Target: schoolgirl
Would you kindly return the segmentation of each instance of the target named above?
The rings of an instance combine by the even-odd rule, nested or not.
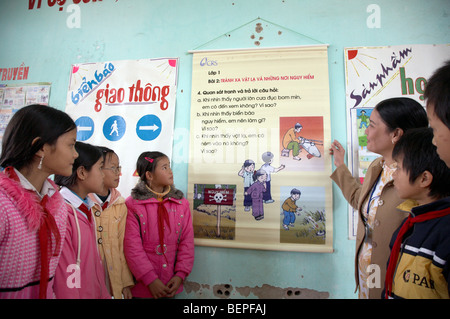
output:
[[[137,172],[141,179],[126,200],[128,211],[124,244],[125,255],[130,269],[137,281],[136,285],[132,289],[133,297],[142,298],[152,298],[171,297],[182,291],[183,281],[191,272],[194,260],[194,241],[192,219],[188,201],[183,197],[183,193],[173,186],[173,176],[168,157],[161,152],[143,152],[137,160]]]
[[[94,192],[101,192],[103,188],[103,173],[101,169],[103,165],[103,156],[99,148],[92,145],[76,141],[75,148],[79,155],[73,166],[72,175],[66,177],[59,175],[55,175],[55,181],[58,185],[62,186],[60,192],[68,204],[66,206],[68,210],[67,232],[63,250],[55,277],[55,292],[56,298],[69,299],[106,299],[111,298],[105,283],[105,274],[98,250],[96,233],[95,212],[102,209],[88,198],[88,194]]]
[[[66,233],[67,210],[57,187],[48,177],[53,174],[70,175],[73,163],[78,155],[74,148],[76,137],[76,125],[67,114],[51,107],[40,105],[29,105],[17,111],[11,119],[4,133],[0,161],[2,169],[0,176],[0,298],[54,298],[53,289],[55,270],[59,260]]]
[[[128,267],[123,250],[123,242],[125,230],[127,211],[125,200],[117,189],[120,180],[121,168],[118,155],[112,150],[106,147],[99,147],[102,152],[104,163],[102,169],[104,176],[103,183],[104,181],[103,190],[97,193],[92,193],[88,195],[90,199],[101,207],[101,210],[96,211],[95,217],[97,228],[98,246],[100,254],[105,270],[107,287],[111,295],[116,299],[132,299],[130,287],[134,285],[133,277]]]

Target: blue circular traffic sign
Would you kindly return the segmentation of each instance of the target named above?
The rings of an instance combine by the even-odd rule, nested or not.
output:
[[[75,123],[77,127],[77,140],[80,141],[85,141],[87,140],[93,135],[95,126],[94,127],[94,122],[90,117],[86,116],[82,116],[75,121]]]
[[[116,115],[109,117],[105,122],[103,126],[103,133],[106,139],[110,140],[111,141],[117,141],[121,139],[124,135],[126,130],[126,123],[123,117]]]
[[[160,119],[160,118],[155,115],[150,114],[142,117],[138,122],[136,126],[136,132],[139,138],[145,141],[150,141],[155,139],[160,135],[162,128],[162,123]]]

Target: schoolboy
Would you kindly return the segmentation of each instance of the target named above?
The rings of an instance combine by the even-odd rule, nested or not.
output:
[[[427,111],[429,122],[434,134],[433,143],[437,148],[437,152],[442,160],[450,167],[450,85],[450,59],[432,75],[427,84],[424,95],[427,101]]]
[[[293,227],[296,219],[295,213],[299,214],[302,209],[296,205],[296,201],[300,199],[301,193],[299,189],[293,188],[290,193],[290,197],[286,199],[282,205],[282,207],[284,215],[283,223],[283,227],[285,230],[289,230],[289,226]]]
[[[393,176],[395,188],[400,198],[409,199],[399,206],[400,210],[408,211],[410,215],[393,235],[391,242],[391,253],[386,274],[384,298],[410,298],[431,299],[442,298],[449,299],[450,233],[450,170],[437,154],[436,147],[432,145],[433,133],[430,128],[408,130],[396,145],[393,152],[393,157],[397,163],[397,169]]]

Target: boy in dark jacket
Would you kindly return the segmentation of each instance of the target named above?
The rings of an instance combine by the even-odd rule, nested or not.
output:
[[[442,298],[449,299],[450,233],[450,170],[437,154],[436,147],[432,144],[433,134],[430,128],[421,128],[406,132],[394,148],[393,157],[397,163],[397,169],[393,176],[396,190],[400,198],[409,199],[398,207],[402,210],[409,211],[410,215],[393,235],[391,243],[391,251],[386,276],[384,298],[419,298],[431,299]]]

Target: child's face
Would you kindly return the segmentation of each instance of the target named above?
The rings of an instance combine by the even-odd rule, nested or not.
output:
[[[300,196],[300,194],[292,194],[291,197],[293,201],[295,201],[299,200]]]
[[[448,167],[450,167],[450,129],[438,118],[434,112],[434,107],[427,106],[427,112],[430,126],[433,130],[433,143],[437,148],[437,152],[440,158],[445,162]]]
[[[397,160],[397,169],[393,174],[394,186],[398,195],[402,199],[411,199],[415,200],[419,199],[421,194],[423,194],[423,190],[418,186],[420,177],[416,179],[412,184],[409,179],[409,174],[404,168],[402,164],[403,160],[403,156]]]
[[[118,156],[116,154],[112,153],[113,154],[108,154],[105,159],[105,162],[103,167],[104,179],[104,187],[107,189],[113,188],[117,188],[119,184],[120,180],[121,173],[121,169]]]
[[[263,182],[266,181],[267,177],[267,174],[265,173],[261,175],[257,178],[259,182]]]
[[[102,193],[104,184],[103,180],[104,176],[102,168],[103,164],[103,159],[102,157],[94,164],[89,172],[86,171],[86,177],[82,182],[84,189],[89,193]]]
[[[150,182],[151,184],[151,188],[157,190],[155,189],[159,187],[163,187],[174,184],[173,183],[173,174],[170,166],[170,162],[168,158],[166,157],[161,157],[157,162],[155,169],[153,173],[151,173],[151,178]]]
[[[244,168],[247,172],[253,172],[255,167],[255,165],[253,164],[250,165]]]
[[[50,174],[56,174],[66,176],[70,176],[72,173],[73,166],[75,159],[79,156],[75,148],[76,136],[76,128],[70,131],[61,135],[57,140],[54,146],[47,147],[48,143],[44,145],[47,146],[43,149],[50,149],[50,151],[46,152],[45,156],[43,168]]]

